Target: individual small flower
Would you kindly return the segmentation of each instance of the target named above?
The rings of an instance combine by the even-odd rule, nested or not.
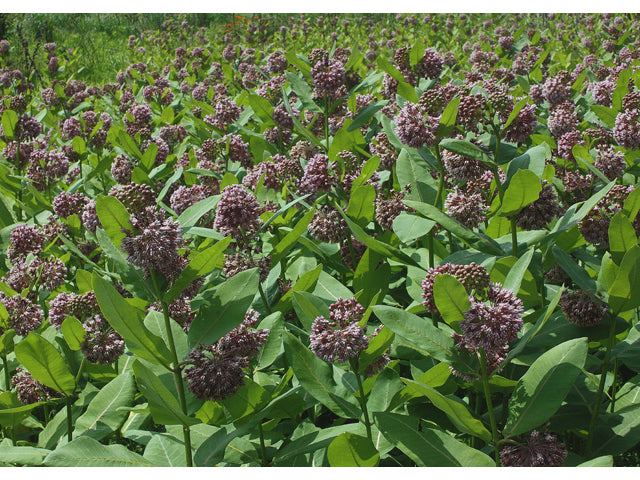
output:
[[[613,130],[613,134],[616,142],[621,146],[631,150],[636,150],[640,149],[640,123],[639,119],[640,115],[640,110],[636,109],[626,110],[617,114]]]
[[[599,325],[603,320],[607,314],[608,306],[588,292],[583,290],[572,292],[565,290],[562,294],[560,301],[560,305],[563,313],[568,321],[578,326],[585,327],[591,327]]]
[[[609,145],[610,146],[599,146],[597,156],[594,162],[594,166],[599,170],[610,180],[614,180],[622,177],[627,167],[624,154],[623,152],[616,152],[613,146]]]
[[[421,148],[425,145],[430,146],[435,143],[435,136],[433,130],[433,125],[427,125],[424,114],[419,105],[414,104],[407,101],[398,114],[394,117],[394,122],[396,126],[395,132],[402,143],[414,148]]]
[[[192,365],[184,370],[184,378],[189,383],[188,388],[196,397],[203,400],[220,401],[235,394],[245,383],[244,377],[251,358],[256,356],[267,341],[269,334],[269,330],[248,330],[255,326],[259,317],[258,313],[250,309],[245,315],[243,322],[236,328],[212,345],[195,347],[189,354],[186,363]]]
[[[430,312],[439,313],[435,304],[433,293],[434,282],[436,277],[441,274],[446,274],[454,276],[465,288],[468,294],[474,291],[481,292],[489,286],[490,278],[486,268],[473,262],[467,265],[461,265],[449,263],[430,268],[427,272],[426,276],[422,283],[423,292],[422,297],[424,299],[422,303],[426,310]]]
[[[9,241],[9,246],[7,250],[7,257],[13,262],[24,258],[31,253],[37,256],[41,253],[44,247],[45,240],[44,236],[37,227],[21,224],[12,230]]]
[[[364,314],[364,309],[353,297],[346,300],[340,298],[329,307],[331,317],[327,320],[324,316],[317,317],[311,326],[310,348],[318,357],[330,363],[337,362],[342,363],[357,356],[369,346],[369,339],[366,335],[364,327],[358,325]]]
[[[455,186],[455,191],[448,194],[444,204],[447,214],[464,225],[471,229],[478,227],[480,224],[486,220],[486,213],[490,207],[484,203],[484,200],[480,194],[467,194]]]
[[[516,225],[523,230],[528,230],[543,229],[552,219],[564,213],[559,203],[557,195],[553,186],[546,183],[543,187],[537,200],[523,208],[518,215]]]
[[[41,308],[38,304],[34,304],[30,299],[17,295],[10,297],[0,291],[0,301],[4,306],[9,314],[8,325],[8,329],[14,329],[17,335],[26,336],[29,332],[38,328],[42,325],[43,317],[43,312]],[[0,326],[0,332],[4,334],[4,329]]]
[[[318,208],[311,221],[308,226],[308,230],[311,236],[317,240],[322,242],[333,243],[338,243],[350,234],[350,230],[341,214],[334,208],[324,206]]]
[[[559,467],[563,465],[568,453],[564,444],[554,435],[544,431],[533,430],[527,439],[522,443],[518,442],[514,445],[508,445],[502,449],[500,457],[501,463],[503,467]]]
[[[214,222],[214,228],[224,235],[231,235],[237,239],[241,239],[245,236],[250,237],[258,230],[263,223],[259,216],[259,204],[254,194],[245,189],[242,185],[234,184],[224,188],[222,192],[222,196],[217,205],[216,214]]]
[[[42,384],[33,378],[33,376],[27,371],[19,368],[11,380],[11,388],[15,388],[17,397],[20,402],[25,405],[46,401],[53,398],[59,397],[59,394],[54,390]]]
[[[83,194],[79,192],[71,194],[66,192],[62,192],[53,198],[52,207],[55,214],[62,218],[66,218],[72,215],[81,213],[89,199]]]

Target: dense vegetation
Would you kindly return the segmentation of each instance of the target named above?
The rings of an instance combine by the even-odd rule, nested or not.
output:
[[[640,151],[640,25],[634,15],[191,15],[1,15],[0,76],[0,414],[0,462],[9,465],[86,466],[584,466],[636,465],[640,434],[640,189],[636,189]]]

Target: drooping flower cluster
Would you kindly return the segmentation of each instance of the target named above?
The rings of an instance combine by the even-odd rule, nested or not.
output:
[[[19,368],[11,380],[11,388],[15,388],[17,397],[20,402],[25,405],[46,401],[52,398],[56,398],[60,396],[59,393],[35,380],[31,374],[27,371]]]
[[[563,442],[562,442],[554,435],[545,431],[533,430],[528,437],[522,443],[518,442],[514,445],[508,445],[502,449],[500,457],[501,463],[503,467],[559,467],[563,465],[568,453]]]
[[[318,357],[330,363],[337,362],[342,363],[357,356],[369,346],[369,339],[366,335],[365,328],[358,325],[364,314],[364,309],[353,296],[352,298],[345,300],[340,298],[329,307],[330,313],[329,320],[322,316],[317,317],[311,326],[310,348]]]
[[[437,124],[432,117],[426,116],[419,105],[409,102],[407,102],[393,120],[396,126],[395,132],[402,143],[414,148],[421,148],[424,146],[431,146],[435,144],[435,128]]]
[[[191,366],[185,369],[184,378],[189,383],[188,388],[196,397],[203,400],[220,401],[235,394],[245,383],[244,377],[245,373],[244,369],[248,367],[251,359],[257,355],[268,339],[269,333],[268,329],[251,330],[257,323],[259,314],[253,310],[249,310],[240,325],[210,346],[200,346],[191,351],[188,356],[187,361]]]
[[[484,198],[478,193],[467,194],[456,186],[454,191],[448,194],[444,204],[447,214],[469,228],[473,228],[477,227],[486,220],[486,213],[489,208],[484,202]]]
[[[350,230],[341,214],[334,208],[325,206],[318,208],[311,221],[308,226],[308,231],[312,237],[322,242],[333,243],[338,243],[349,235]]]
[[[0,291],[0,302],[5,308],[9,316],[7,323],[8,329],[13,329],[17,335],[25,336],[30,332],[40,327],[43,321],[43,311],[39,304],[33,302],[29,299],[18,294],[13,296],[8,296]],[[5,329],[0,326],[0,335],[4,333]]]

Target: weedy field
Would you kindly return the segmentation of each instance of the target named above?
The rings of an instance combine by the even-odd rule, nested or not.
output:
[[[635,188],[640,170],[640,26],[636,15],[272,15],[1,15],[0,39],[0,426],[0,463],[11,466],[637,466],[640,437],[640,189]]]

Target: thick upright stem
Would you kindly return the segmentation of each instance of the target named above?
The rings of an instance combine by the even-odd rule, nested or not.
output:
[[[162,308],[170,351],[172,356],[172,366],[171,370],[173,374],[179,398],[180,407],[184,415],[188,416],[185,391],[182,379],[182,369],[179,361],[171,328],[171,322],[166,301],[161,300]],[[186,463],[188,467],[193,467],[190,430],[189,426],[183,424],[183,432],[184,438]],[[157,282],[155,273],[152,273],[152,278],[158,297],[162,298]]]
[[[365,426],[368,438],[373,442],[371,427],[364,391],[362,383],[361,376],[358,371],[357,360],[351,359],[350,363],[353,371],[356,377],[359,391],[359,402],[361,406]]]
[[[263,428],[262,426],[262,422],[258,422],[258,428],[260,440],[261,455],[262,459],[261,466],[265,467],[268,466],[264,436]]]
[[[518,248],[517,233],[516,218],[517,217],[513,216],[510,221],[511,223],[511,228],[512,248],[512,252],[513,256],[518,257]]]
[[[68,442],[71,442],[73,438],[72,432],[73,430],[73,423],[72,410],[71,397],[67,396],[66,399],[66,405],[67,427],[67,434]]]
[[[498,431],[492,402],[487,369],[486,357],[483,349],[480,350],[481,358],[481,369],[483,386],[492,432],[492,441],[494,448],[496,466],[500,466],[500,458],[498,444]]]
[[[8,367],[8,362],[6,356],[7,355],[2,355],[3,366],[5,383],[5,391],[8,391],[10,388],[11,379],[10,378],[10,373]]]
[[[434,253],[434,236],[435,232],[433,228],[427,235],[428,235],[428,254],[429,268],[433,268],[435,267],[434,262],[435,264]]]
[[[610,315],[611,323],[609,334],[609,340],[606,351],[602,367],[595,405],[593,410],[589,428],[586,449],[586,457],[591,459],[592,453],[593,439],[597,422],[599,416],[599,412],[603,397],[606,378],[610,364],[610,359],[614,341],[615,339],[615,330],[617,315]]]

